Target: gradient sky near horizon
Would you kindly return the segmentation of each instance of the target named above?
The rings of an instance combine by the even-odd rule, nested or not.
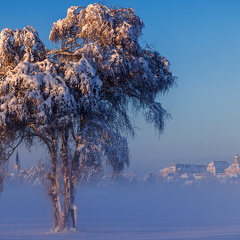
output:
[[[136,125],[140,128],[135,139],[130,141],[130,148],[132,161],[130,169],[138,173],[145,173],[151,171],[157,171],[173,162],[192,163],[208,163],[214,160],[226,160],[231,163],[236,152],[240,152],[240,22],[240,0],[234,0],[121,0],[107,0],[103,2],[109,6],[114,5],[118,7],[130,7],[135,9],[137,14],[146,24],[140,41],[151,45],[170,61],[173,73],[177,78],[177,86],[173,88],[164,96],[160,96],[159,100],[172,115],[172,119],[166,123],[164,134],[159,138],[152,127],[144,123],[140,116],[136,121]],[[49,42],[48,37],[53,22],[65,17],[67,8],[71,6],[85,6],[96,1],[74,0],[43,0],[39,1],[19,0],[6,1],[1,0],[0,7],[0,29],[7,28],[17,29],[31,24],[39,33],[40,37],[48,48],[55,46]],[[19,157],[28,159],[35,158],[22,148]]]

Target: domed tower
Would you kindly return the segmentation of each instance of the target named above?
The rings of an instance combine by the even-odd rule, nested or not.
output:
[[[235,164],[239,164],[239,157],[237,153],[234,158],[234,162]]]

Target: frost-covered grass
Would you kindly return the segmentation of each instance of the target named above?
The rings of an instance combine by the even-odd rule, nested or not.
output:
[[[54,233],[50,231],[52,225],[51,206],[46,193],[42,187],[11,186],[6,186],[5,190],[0,198],[0,239],[22,239],[26,240],[41,239],[57,239],[110,240],[124,239],[129,240],[175,239],[218,240],[231,240],[240,238],[240,191],[235,186],[212,185],[207,188],[203,187],[195,188],[191,187],[185,188],[174,186],[169,187],[156,185],[145,185],[102,187],[95,187],[83,188],[78,191],[77,199],[78,209],[78,223],[79,227],[77,232],[72,232]]]

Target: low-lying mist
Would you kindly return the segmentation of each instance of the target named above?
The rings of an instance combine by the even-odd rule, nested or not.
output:
[[[145,183],[123,184],[117,183],[104,186],[79,186],[76,198],[78,217],[78,233],[75,235],[62,235],[61,239],[108,240],[117,239],[137,240],[158,239],[170,239],[187,240],[185,239],[206,240],[214,239],[221,240],[233,240],[239,239],[240,229],[240,196],[239,185],[214,183],[216,184],[206,184],[198,186],[183,186],[176,183],[161,183]],[[43,186],[34,186],[18,185],[6,185],[3,193],[0,197],[0,230],[1,234],[0,239],[50,239],[54,240],[59,239],[60,235],[41,235],[45,232],[47,232],[51,229],[53,220],[50,200],[47,196],[47,189]]]
[[[172,225],[171,223],[179,226],[208,225],[208,224],[215,225],[233,224],[240,221],[240,186],[236,185],[226,185],[218,183],[201,186],[190,186],[184,187],[172,184],[153,184],[131,185],[120,185],[108,187],[96,187],[80,189],[78,193],[80,218],[88,217],[91,218],[108,218],[112,221],[119,221],[119,219],[128,219],[129,222],[135,223],[143,221],[150,224]]]

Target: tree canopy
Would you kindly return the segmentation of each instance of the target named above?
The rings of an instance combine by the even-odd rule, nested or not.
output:
[[[49,177],[52,183],[50,193],[53,203],[56,230],[60,231],[71,225],[69,221],[74,202],[77,178],[84,178],[89,168],[101,169],[103,160],[108,163],[116,174],[120,173],[129,162],[129,153],[126,135],[134,135],[135,129],[128,110],[129,106],[137,112],[142,111],[146,121],[154,125],[157,130],[161,133],[164,127],[164,121],[169,115],[156,100],[158,95],[166,92],[173,85],[175,80],[170,69],[170,63],[154,49],[141,47],[138,40],[141,35],[144,24],[131,8],[109,8],[101,4],[96,3],[85,7],[70,7],[65,18],[54,23],[49,37],[51,41],[60,44],[58,49],[47,50],[40,39],[36,30],[29,26],[21,30],[3,29],[0,35],[0,135],[1,170],[5,172],[7,160],[19,144],[23,142],[30,148],[36,138],[43,142],[48,149],[52,167]],[[60,198],[61,192],[65,199],[61,202]]]

